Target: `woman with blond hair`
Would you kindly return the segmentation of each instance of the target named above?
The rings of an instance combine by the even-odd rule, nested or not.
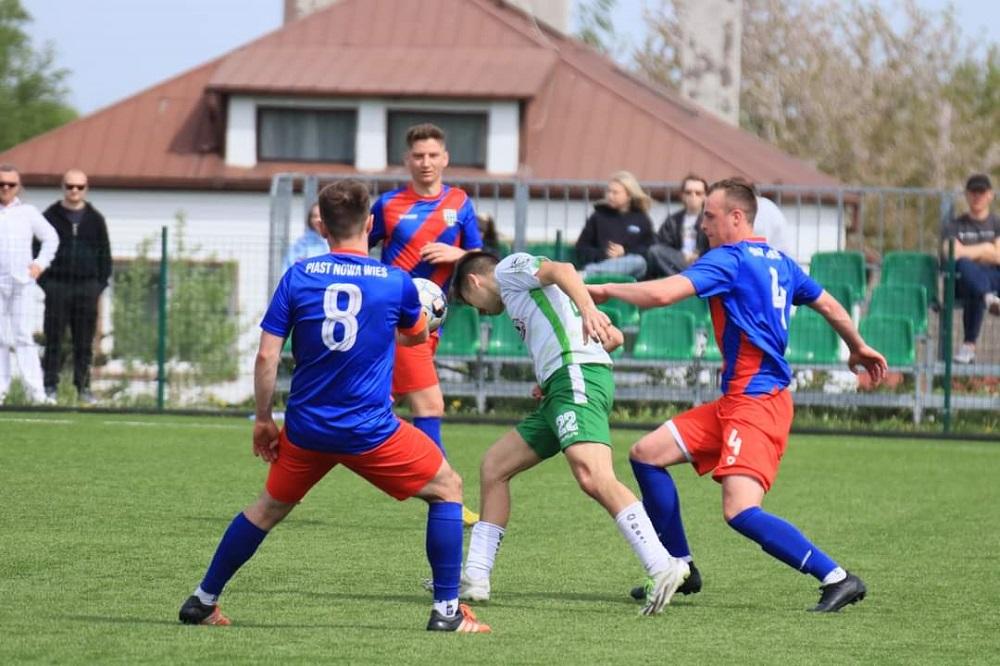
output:
[[[626,171],[619,171],[611,176],[604,199],[597,202],[576,243],[576,255],[582,264],[585,276],[610,273],[628,275],[641,279],[646,273],[646,254],[654,239],[652,223],[648,215],[651,199],[632,174]]]

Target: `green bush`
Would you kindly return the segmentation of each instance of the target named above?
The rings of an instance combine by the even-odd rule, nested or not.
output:
[[[203,381],[229,380],[236,377],[238,328],[232,301],[236,292],[237,269],[234,261],[220,262],[212,255],[203,256],[199,247],[186,244],[184,214],[178,213],[173,234],[173,248],[168,255],[166,355],[168,362],[190,363],[192,378]],[[130,362],[153,363],[157,359],[159,278],[160,260],[149,256],[157,244],[154,236],[137,245],[136,258],[116,274],[113,293],[114,357]]]

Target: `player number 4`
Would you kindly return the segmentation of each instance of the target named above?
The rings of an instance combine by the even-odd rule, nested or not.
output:
[[[787,324],[785,314],[785,310],[787,302],[787,290],[779,285],[779,275],[775,267],[769,267],[771,280],[772,304],[774,308],[778,309],[780,313],[782,327],[787,330]]]
[[[357,285],[348,283],[334,283],[327,287],[324,297],[324,312],[326,318],[322,326],[322,339],[325,345],[332,351],[349,351],[356,342],[359,328],[356,316],[361,309],[362,301],[362,294],[360,289]],[[340,309],[338,303],[340,294],[345,294],[347,298],[346,309]],[[338,322],[342,329],[342,336],[339,340],[335,337]]]

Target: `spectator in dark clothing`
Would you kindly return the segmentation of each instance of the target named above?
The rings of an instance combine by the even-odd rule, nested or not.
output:
[[[604,199],[595,204],[595,210],[588,219],[576,245],[576,257],[583,266],[585,276],[610,273],[629,275],[641,279],[646,273],[646,254],[653,241],[652,223],[647,213],[652,201],[633,175],[624,170],[612,175]]]
[[[701,177],[691,174],[684,178],[682,185],[682,200],[684,207],[666,218],[657,233],[655,243],[650,247],[647,257],[648,268],[646,276],[650,279],[666,277],[679,273],[709,249],[708,239],[701,230],[701,218],[708,186],[706,181]]]
[[[975,174],[968,179],[965,190],[969,212],[951,221],[945,228],[943,234],[944,241],[943,250],[947,253],[947,239],[955,238],[956,270],[958,274],[956,289],[963,302],[963,318],[964,340],[954,357],[954,362],[968,364],[975,360],[975,346],[986,310],[995,315],[1000,315],[1000,221],[989,209],[995,195],[989,177],[983,174]]]
[[[111,252],[105,219],[85,198],[88,186],[86,173],[72,168],[63,177],[63,200],[53,203],[43,214],[57,232],[60,240],[59,248],[51,265],[38,282],[46,294],[44,324],[45,346],[43,365],[45,391],[51,398],[55,396],[62,364],[61,351],[62,336],[68,324],[71,332],[74,364],[73,380],[81,402],[90,403],[96,402],[90,389],[90,375],[100,294],[108,284],[112,270]]]
[[[504,256],[508,253],[506,249],[506,244],[501,241],[495,222],[494,217],[488,213],[476,213],[477,223],[483,243],[482,250],[500,257]]]

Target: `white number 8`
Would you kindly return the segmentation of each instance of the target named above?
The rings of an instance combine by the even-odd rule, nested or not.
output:
[[[358,328],[358,321],[356,317],[361,308],[362,302],[362,294],[360,289],[357,285],[346,283],[334,283],[327,287],[324,297],[324,311],[326,318],[322,326],[322,339],[325,345],[332,351],[346,351],[352,348],[357,340]],[[338,309],[338,296],[342,293],[347,294],[347,305],[345,310]],[[343,337],[338,341],[335,336],[335,330],[338,323],[343,327]]]

